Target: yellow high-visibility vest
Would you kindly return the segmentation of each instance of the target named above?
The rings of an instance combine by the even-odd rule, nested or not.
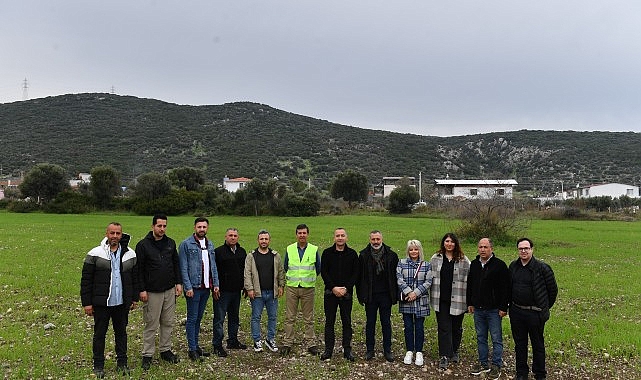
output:
[[[288,269],[286,275],[286,282],[287,286],[297,287],[299,286],[309,288],[314,287],[316,282],[316,268],[315,268],[318,246],[313,245],[308,243],[301,261],[298,251],[297,243],[293,243],[287,247],[288,263]]]

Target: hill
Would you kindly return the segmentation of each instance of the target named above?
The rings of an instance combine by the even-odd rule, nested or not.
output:
[[[365,174],[373,184],[379,182],[383,176],[417,176],[420,171],[426,184],[434,178],[515,178],[523,189],[535,189],[545,193],[559,189],[561,181],[568,185],[608,182],[617,182],[640,185],[641,179],[641,133],[532,131],[528,130],[449,137],[423,136],[357,128],[294,114],[260,104],[244,102],[202,106],[177,105],[155,100],[109,94],[85,94],[65,95],[4,104],[0,104],[0,163],[4,175],[28,170],[34,163],[47,162],[62,165],[71,174],[90,171],[93,166],[108,164],[119,170],[126,180],[145,172],[166,170],[173,167],[188,166],[203,169],[209,180],[220,182],[225,175],[231,177],[289,178],[312,179],[316,186],[323,187],[340,171],[350,168]]]

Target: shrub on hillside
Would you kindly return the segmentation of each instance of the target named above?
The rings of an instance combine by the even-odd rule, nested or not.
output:
[[[44,211],[48,213],[59,214],[82,214],[91,211],[91,198],[86,195],[71,191],[65,191],[58,194],[54,199],[43,206]]]
[[[459,217],[462,221],[456,231],[458,235],[467,241],[476,242],[480,239],[486,237],[490,238],[496,243],[512,243],[520,236],[524,236],[528,226],[528,222],[522,215],[518,215],[511,200],[497,197],[492,199],[466,200],[462,203],[462,208]]]

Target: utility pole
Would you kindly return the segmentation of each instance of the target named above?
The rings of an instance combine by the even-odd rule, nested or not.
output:
[[[419,171],[419,198],[421,202],[423,201],[422,194],[422,173],[423,172]]]
[[[23,82],[23,101],[28,100],[28,82],[26,76]]]

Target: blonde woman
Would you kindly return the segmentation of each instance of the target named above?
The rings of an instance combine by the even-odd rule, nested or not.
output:
[[[417,240],[408,240],[406,248],[406,258],[400,260],[397,266],[396,273],[399,290],[399,311],[403,316],[405,343],[407,352],[404,358],[404,364],[412,364],[415,355],[414,364],[421,367],[424,363],[423,355],[424,337],[424,319],[430,314],[429,291],[432,281],[431,267],[429,262],[424,261],[422,244]]]

